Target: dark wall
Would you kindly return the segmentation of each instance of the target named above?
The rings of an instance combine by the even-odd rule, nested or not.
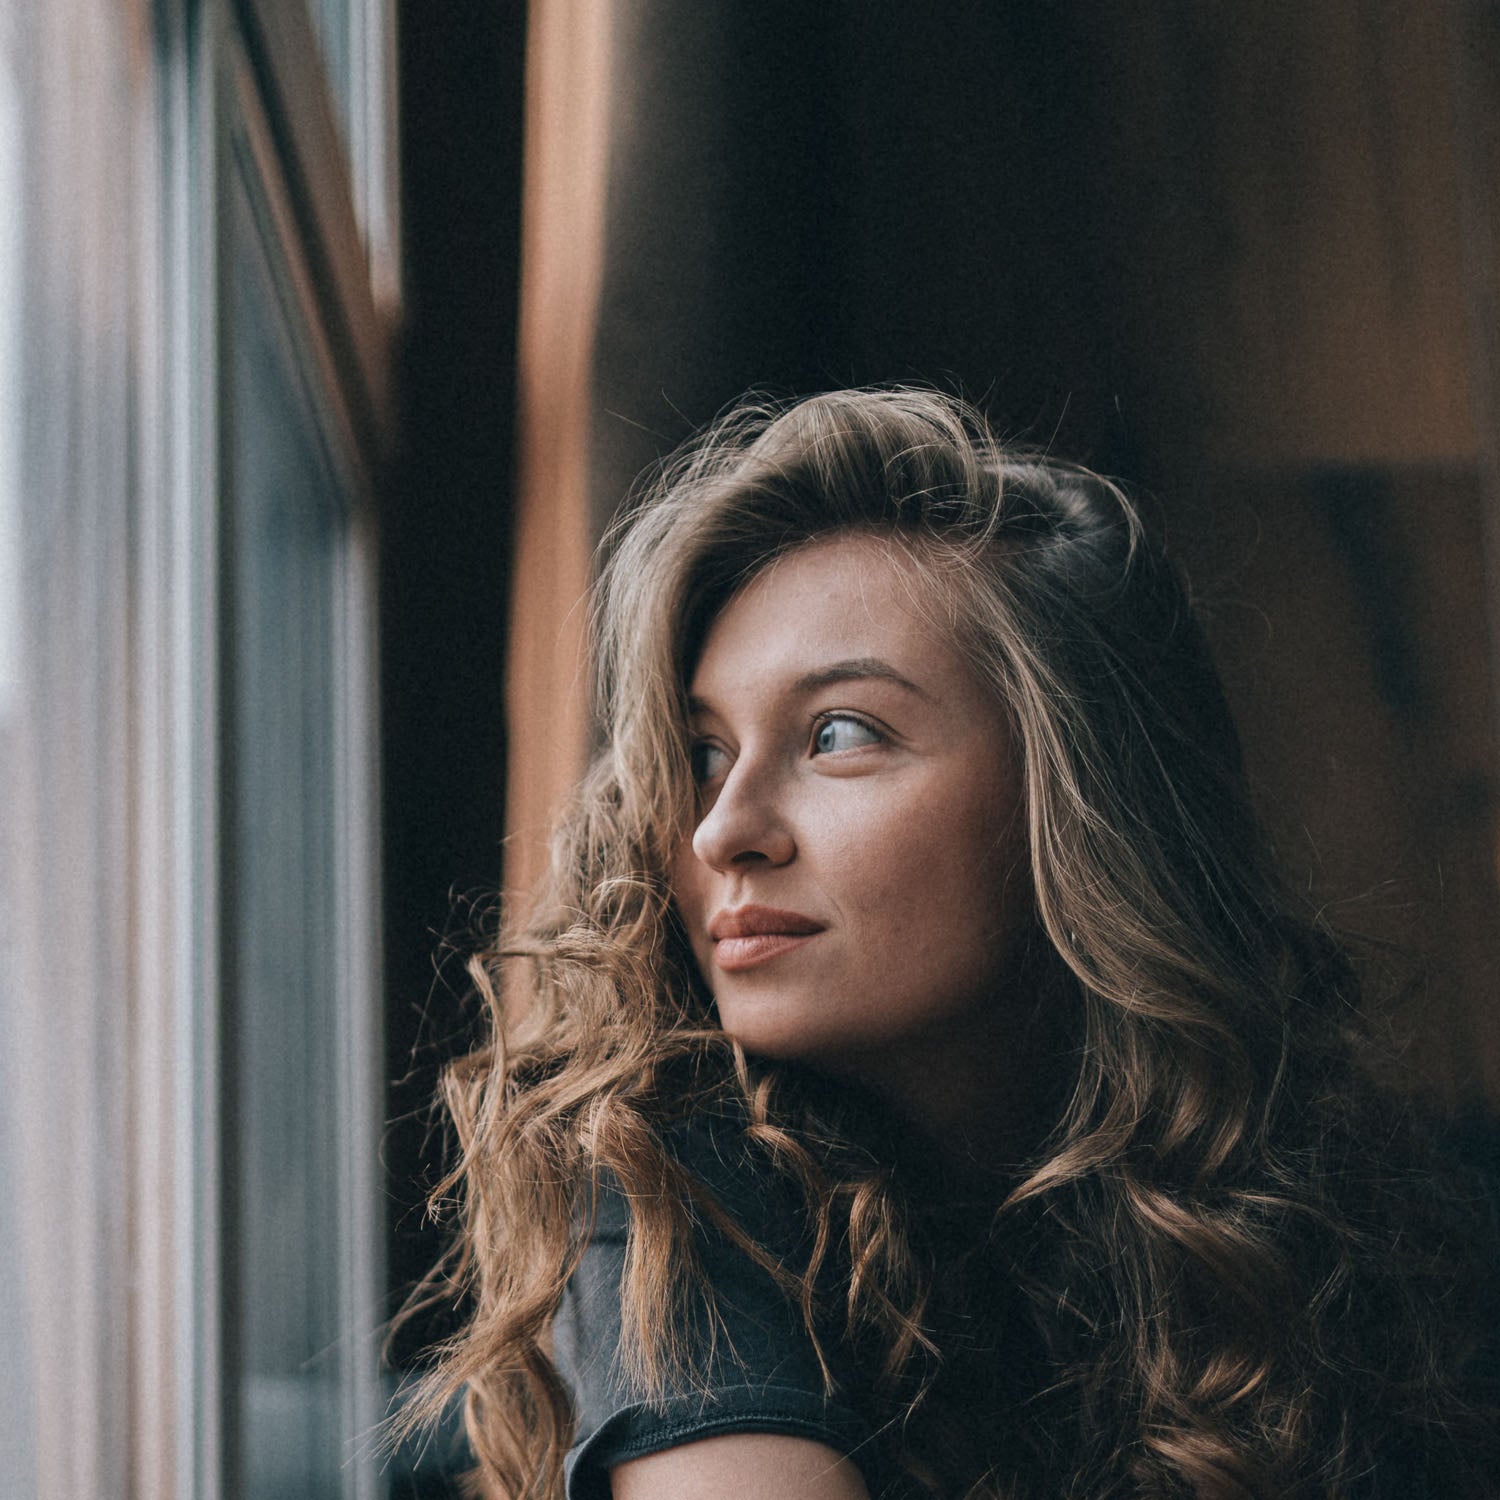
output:
[[[441,1242],[423,1227],[422,1195],[441,1159],[431,1110],[439,1062],[468,1042],[462,969],[468,897],[488,901],[500,884],[506,736],[502,694],[509,585],[525,15],[522,4],[410,4],[400,6],[400,92],[407,315],[399,358],[400,444],[382,522],[383,782],[388,1111],[385,1157],[391,1199],[390,1272],[397,1298],[433,1265]],[[396,1346],[398,1363],[436,1330],[430,1321]]]
[[[1095,205],[1094,136],[1099,127],[1066,6],[963,4],[914,15],[908,5],[740,6],[637,0],[616,7],[615,117],[597,370],[596,494],[603,512],[644,464],[751,386],[784,395],[849,384],[925,378],[983,399],[1003,426],[1120,469],[1136,459],[1125,373],[1115,356],[1114,245]]]

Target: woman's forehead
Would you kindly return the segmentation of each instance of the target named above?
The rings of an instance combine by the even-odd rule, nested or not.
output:
[[[823,536],[778,556],[735,593],[711,622],[690,678],[694,697],[712,697],[757,680],[854,675],[860,662],[868,665],[868,676],[913,681],[930,678],[935,695],[969,680],[972,674],[934,606],[934,587],[920,559],[898,538],[861,532]]]
[[[753,568],[714,613],[713,621],[743,598],[776,591],[789,571],[799,579],[805,574],[815,573],[821,581],[861,595],[876,595],[920,618],[926,616],[937,599],[951,593],[951,570],[941,567],[936,544],[892,530],[862,529],[837,530],[817,535],[778,551]]]

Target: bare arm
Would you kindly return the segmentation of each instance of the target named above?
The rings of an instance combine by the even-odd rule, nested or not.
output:
[[[869,1500],[867,1488],[856,1465],[827,1446],[814,1440],[773,1433],[736,1433],[702,1439],[623,1463],[611,1471],[612,1500],[720,1500],[727,1495],[736,1500]]]

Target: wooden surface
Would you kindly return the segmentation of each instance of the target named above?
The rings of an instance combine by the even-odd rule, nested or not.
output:
[[[593,390],[591,374],[601,266],[608,118],[609,9],[580,0],[534,0],[530,10],[518,386],[518,472],[513,608],[506,687],[509,719],[505,881],[507,892],[525,898],[545,868],[548,831],[559,806],[583,770],[589,738],[585,603],[595,540],[588,495],[588,459]]]

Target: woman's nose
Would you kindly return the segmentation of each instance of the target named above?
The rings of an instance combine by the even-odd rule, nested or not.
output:
[[[713,803],[699,823],[691,841],[695,856],[713,869],[724,871],[759,863],[775,866],[790,862],[797,846],[779,801],[767,778],[756,776],[742,761],[729,771]]]

